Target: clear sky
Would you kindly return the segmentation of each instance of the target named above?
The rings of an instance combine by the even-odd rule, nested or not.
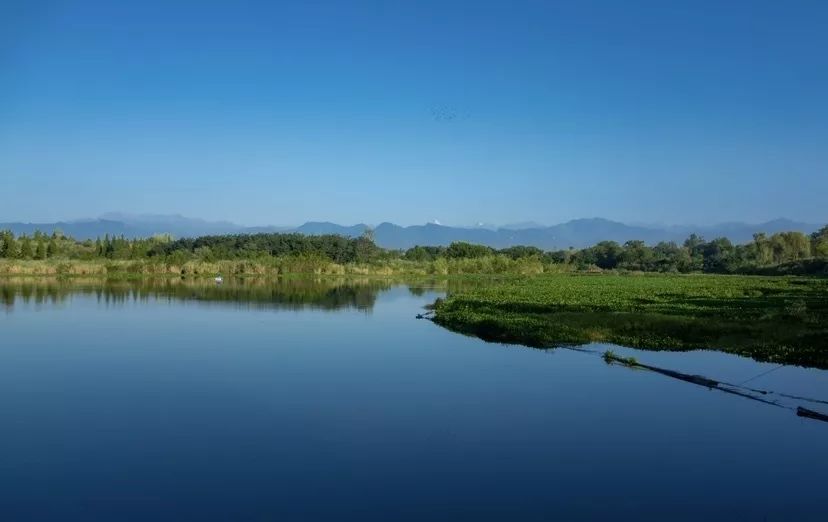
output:
[[[781,216],[814,222],[828,222],[828,1],[615,1],[459,2],[97,1],[50,2],[6,0],[0,3],[0,221],[47,221],[96,216],[104,212],[171,213],[250,224],[294,224],[309,220],[412,224],[437,219],[445,223],[538,221],[546,224],[595,215],[628,222],[705,223],[733,220],[756,222]]]

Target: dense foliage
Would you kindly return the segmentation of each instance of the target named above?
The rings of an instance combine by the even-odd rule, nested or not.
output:
[[[54,258],[91,260],[96,259],[129,260],[154,259],[178,261],[199,260],[208,261],[290,256],[318,256],[337,263],[366,262],[386,257],[390,254],[376,246],[369,234],[356,239],[333,235],[308,236],[299,234],[250,234],[207,236],[174,240],[166,234],[140,240],[106,236],[95,241],[76,241],[55,231],[50,237],[37,231],[32,237],[25,236],[15,237],[10,231],[2,231],[0,235],[0,257],[11,259],[41,259]]]
[[[652,272],[758,273],[764,268],[788,264],[791,271],[799,270],[806,272],[825,267],[825,263],[806,263],[807,259],[828,259],[828,225],[809,237],[799,232],[784,232],[767,236],[761,233],[754,235],[753,241],[742,245],[734,245],[726,238],[718,238],[708,242],[696,235],[691,235],[681,246],[671,242],[662,242],[650,247],[639,241],[629,241],[622,245],[609,241],[572,253],[571,262],[581,267],[593,265],[603,269],[623,269]]]
[[[508,278],[451,291],[446,300],[437,302],[435,321],[451,329],[494,341],[516,343],[539,347],[605,342],[642,348],[683,350],[696,348],[715,349],[752,356],[757,359],[828,368],[828,280],[823,278],[690,275],[652,275],[561,274],[524,278]]]
[[[175,240],[165,235],[141,239],[105,236],[94,241],[76,241],[57,232],[48,235],[37,231],[31,236],[16,237],[9,231],[0,231],[0,258],[16,260],[146,260],[178,265],[193,261],[210,262],[225,260],[262,260],[281,258],[314,259],[341,265],[358,264],[377,264],[392,262],[428,263],[432,273],[506,272],[515,271],[522,273],[569,270],[622,270],[647,272],[777,274],[827,273],[828,269],[828,225],[810,236],[797,232],[784,232],[771,235],[758,234],[747,244],[733,245],[726,237],[707,241],[693,234],[682,244],[663,242],[650,246],[641,241],[628,241],[624,245],[608,240],[588,248],[546,251],[530,246],[515,246],[499,250],[487,246],[456,242],[447,247],[419,246],[403,251],[385,250],[375,245],[370,231],[358,239],[334,235],[307,236],[299,234],[251,234],[208,236]]]
[[[383,256],[385,252],[375,245],[369,234],[356,239],[335,235],[309,236],[295,233],[287,234],[263,234],[241,235],[206,236],[193,239],[181,239],[174,241],[155,244],[149,251],[148,256],[169,256],[182,255],[186,257],[194,256],[207,261],[221,259],[254,258],[261,256],[316,255],[322,256],[336,263],[368,262]]]

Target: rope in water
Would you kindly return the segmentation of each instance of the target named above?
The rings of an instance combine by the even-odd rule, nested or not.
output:
[[[758,374],[737,384],[714,380],[701,376],[684,374],[680,372],[639,363],[633,359],[627,359],[613,355],[609,352],[602,353],[598,351],[580,347],[563,345],[554,347],[573,351],[602,358],[610,362],[618,363],[631,368],[639,368],[655,372],[674,378],[731,394],[781,408],[795,411],[800,416],[828,422],[828,415],[801,407],[782,404],[775,400],[759,397],[753,394],[770,395],[828,405],[828,401],[767,390],[752,388],[744,385],[778,370],[786,365],[782,364]],[[430,315],[434,311],[430,310],[422,314],[417,314],[417,319],[423,319],[434,320]]]
[[[741,386],[747,383],[764,376],[776,371],[777,370],[785,366],[784,364],[781,364],[776,367],[769,370],[763,372],[740,383],[739,382],[739,386]]]
[[[641,364],[636,361],[618,357],[610,354],[604,356],[608,361],[625,365],[629,367],[646,369],[670,377],[713,389],[784,409],[795,411],[798,416],[828,422],[828,415],[799,406],[793,406],[779,403],[778,401],[757,396],[754,393],[767,394],[773,394],[795,398],[789,395],[760,390],[754,390],[750,388],[726,383],[695,375],[689,375],[667,369]],[[802,398],[815,402],[824,402],[822,400]],[[762,373],[766,374],[780,367]]]
[[[735,384],[723,381],[716,381],[720,384],[735,389],[742,389],[747,391],[764,395],[774,395],[787,398],[822,404],[828,404],[828,400],[819,399],[773,391],[754,388],[744,386],[745,383],[749,382],[771,373],[785,366],[783,363],[771,369],[763,372],[740,383]],[[598,351],[582,348],[566,346],[561,346],[560,348],[603,358],[604,354]],[[775,401],[768,401],[762,400],[762,402],[766,402],[783,407]],[[788,409],[795,409],[793,406]],[[758,400],[762,399],[751,397]]]

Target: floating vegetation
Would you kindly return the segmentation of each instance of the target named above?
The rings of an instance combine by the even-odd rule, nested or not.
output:
[[[436,304],[435,322],[452,330],[496,342],[513,343],[545,348],[601,342],[654,350],[673,350],[712,349],[749,356],[757,360],[828,369],[828,278],[695,275],[595,275],[561,274],[495,280],[486,285],[470,286],[451,292],[446,300]]]
[[[609,364],[616,363],[620,363],[632,367],[638,365],[638,361],[633,357],[621,357],[617,355],[611,350],[606,350],[602,356],[605,362]]]

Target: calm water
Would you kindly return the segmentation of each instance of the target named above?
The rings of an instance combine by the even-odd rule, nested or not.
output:
[[[141,285],[17,283],[0,287],[0,520],[224,520],[667,520],[788,521],[825,520],[825,485],[828,478],[828,424],[797,417],[792,411],[711,390],[648,372],[607,365],[595,354],[562,349],[546,351],[484,343],[414,319],[422,306],[445,293],[445,286],[296,281],[279,283],[258,281],[219,287],[172,282]],[[714,352],[672,353],[636,352],[640,361],[736,383],[776,367]],[[750,386],[828,399],[828,372],[786,366],[750,382]]]

